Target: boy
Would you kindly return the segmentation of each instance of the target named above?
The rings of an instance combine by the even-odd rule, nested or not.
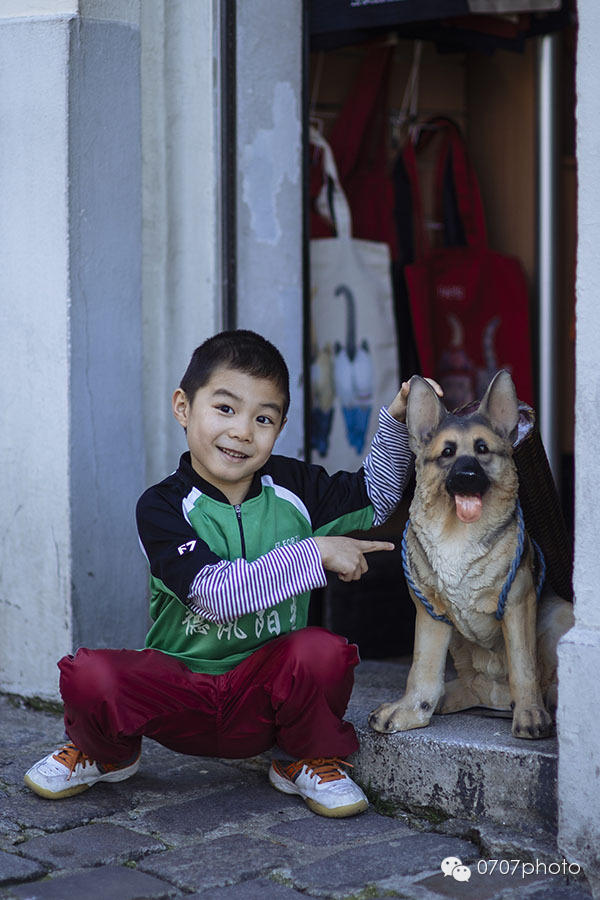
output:
[[[239,330],[216,335],[197,348],[172,402],[175,418],[185,429],[189,452],[183,454],[178,470],[143,494],[136,509],[140,540],[151,567],[151,626],[143,651],[81,649],[59,661],[66,732],[72,742],[34,765],[25,776],[26,785],[42,796],[55,799],[79,793],[98,781],[120,781],[136,773],[144,735],[180,752],[200,756],[239,758],[257,755],[276,744],[293,759],[272,761],[269,782],[280,791],[301,796],[315,813],[337,817],[358,814],[369,805],[363,792],[341,768],[343,758],[359,747],[352,724],[342,721],[352,688],[358,648],[323,628],[306,627],[310,590],[326,585],[326,570],[346,581],[359,579],[367,569],[366,553],[394,548],[386,541],[362,541],[339,535],[385,521],[400,499],[412,465],[404,419],[408,384],[380,416],[380,427],[361,471],[330,476],[320,467],[272,454],[273,446],[284,425],[289,404],[289,375],[283,358],[274,346],[254,332]]]

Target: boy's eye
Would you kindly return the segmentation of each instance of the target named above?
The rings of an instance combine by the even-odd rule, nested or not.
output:
[[[273,420],[269,417],[265,415],[261,415],[257,417],[257,421],[261,424],[274,424]]]
[[[229,405],[225,404],[219,404],[216,408],[220,411],[224,413],[231,413],[234,411],[233,410]]]

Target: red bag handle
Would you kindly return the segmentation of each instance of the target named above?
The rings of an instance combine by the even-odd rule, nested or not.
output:
[[[483,248],[487,246],[487,239],[484,213],[477,176],[468,155],[464,140],[458,126],[450,120],[442,117],[437,117],[430,120],[421,132],[416,145],[409,141],[403,152],[404,163],[411,184],[413,207],[413,228],[415,239],[415,257],[420,260],[431,248],[424,221],[422,199],[417,166],[417,153],[425,147],[435,135],[442,131],[442,138],[436,164],[435,191],[435,209],[438,216],[443,217],[442,204],[444,180],[449,156],[451,161],[453,182],[460,216],[468,245],[475,248]]]
[[[331,132],[330,143],[337,163],[339,175],[342,182],[360,165],[376,169],[386,167],[386,120],[387,92],[393,45],[372,44],[364,58],[353,86]]]

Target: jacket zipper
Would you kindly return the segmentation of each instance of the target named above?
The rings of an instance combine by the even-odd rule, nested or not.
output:
[[[234,505],[235,510],[239,528],[241,543],[242,556],[245,560],[246,556],[246,551],[244,534],[242,524],[241,509],[241,505]]]

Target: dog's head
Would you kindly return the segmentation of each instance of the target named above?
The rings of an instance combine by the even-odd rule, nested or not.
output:
[[[450,414],[427,381],[417,375],[411,379],[406,418],[411,448],[416,455],[417,489],[423,499],[426,494],[430,502],[444,502],[453,508],[458,518],[465,523],[479,521],[485,505],[490,506],[516,495],[518,483],[515,467],[512,458],[512,446],[519,420],[518,400],[513,382],[508,372],[502,369],[492,380],[477,410],[469,416]]]

